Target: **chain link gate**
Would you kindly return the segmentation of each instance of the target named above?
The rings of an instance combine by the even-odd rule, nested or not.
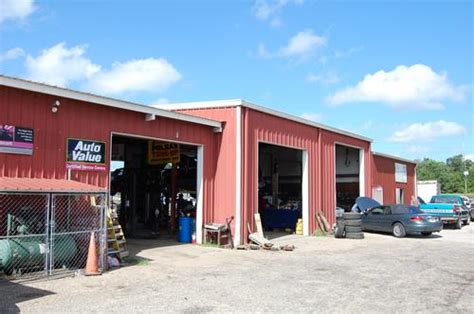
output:
[[[84,269],[87,259],[91,234],[94,233],[96,244],[99,267],[102,273],[105,268],[106,246],[106,194],[72,194],[0,192],[0,278],[14,279],[33,278],[62,274],[69,274],[75,271]]]
[[[95,242],[95,246],[98,250],[99,262],[99,268],[104,270],[105,260],[106,243],[105,208],[105,195],[89,194],[53,194],[51,204],[50,249],[51,247],[50,262],[50,274],[55,274],[66,271],[85,268],[87,259],[89,246],[92,232],[94,234]]]

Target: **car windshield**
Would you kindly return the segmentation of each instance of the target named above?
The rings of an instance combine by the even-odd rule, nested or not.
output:
[[[437,197],[433,197],[431,203],[443,203],[456,204],[460,204],[461,202],[459,197],[453,196],[435,196]]]

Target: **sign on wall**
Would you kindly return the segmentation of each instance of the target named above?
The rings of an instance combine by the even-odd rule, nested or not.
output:
[[[6,153],[30,155],[34,154],[33,153],[34,139],[34,132],[32,128],[28,128],[16,126],[8,125],[0,125],[0,153]]]
[[[405,164],[395,163],[395,181],[398,182],[403,183],[407,183],[407,167]]]
[[[153,165],[171,163],[180,163],[180,149],[179,144],[175,143],[162,143],[150,140],[148,143],[148,164]]]
[[[106,152],[106,143],[98,141],[81,139],[67,138],[66,165],[67,169],[87,171],[102,171],[106,170],[106,164],[105,160]]]

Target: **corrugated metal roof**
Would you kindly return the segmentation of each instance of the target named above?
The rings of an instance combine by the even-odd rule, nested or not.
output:
[[[276,110],[241,99],[231,99],[229,100],[220,100],[184,103],[178,103],[159,105],[154,105],[153,107],[170,110],[185,110],[194,109],[217,108],[234,107],[241,106],[245,107],[289,120],[329,131],[359,139],[369,142],[373,142],[372,139],[358,134],[347,131],[329,126],[309,120],[283,112]]]
[[[383,153],[377,152],[373,152],[371,153],[375,156],[378,156],[391,159],[398,161],[406,162],[409,163],[414,164],[418,164],[418,162],[404,158],[396,156]]]
[[[51,95],[83,101],[117,108],[127,110],[143,113],[150,115],[149,119],[153,119],[153,116],[158,116],[209,126],[214,128],[216,132],[221,132],[222,128],[221,122],[193,116],[145,105],[87,93],[41,83],[8,76],[0,75],[0,85]]]
[[[41,192],[78,193],[105,193],[106,189],[76,181],[60,179],[29,178],[20,178],[0,177],[0,192]]]

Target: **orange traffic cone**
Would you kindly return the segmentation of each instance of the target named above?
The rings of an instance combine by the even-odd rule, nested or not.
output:
[[[95,237],[95,233],[91,232],[90,242],[89,246],[87,259],[85,273],[86,276],[96,275],[100,275],[101,273],[99,272],[96,246]]]

